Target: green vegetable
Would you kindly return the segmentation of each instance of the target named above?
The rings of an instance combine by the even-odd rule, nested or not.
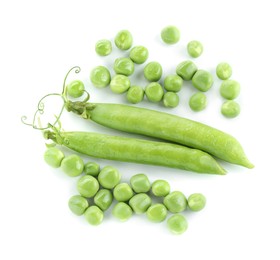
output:
[[[158,83],[156,82],[152,82],[147,85],[145,89],[145,93],[148,100],[152,102],[158,102],[162,100],[164,93],[162,86]]]
[[[71,177],[75,177],[80,175],[81,174],[82,174],[84,167],[84,163],[81,157],[75,154],[73,154],[68,156],[67,156],[62,160],[61,165],[62,170],[69,176]]]
[[[117,201],[123,202],[127,201],[133,196],[133,192],[131,187],[126,183],[121,183],[115,186],[113,193],[114,197]]]
[[[176,92],[180,91],[183,85],[183,80],[180,76],[176,75],[168,75],[164,80],[164,88],[168,91]]]
[[[84,92],[85,87],[84,86],[83,82],[79,80],[75,80],[70,83],[69,84],[67,87],[67,92],[69,95],[70,96],[74,98],[78,98],[82,96]]]
[[[163,197],[167,196],[170,192],[170,186],[168,182],[164,180],[155,180],[157,181],[153,182],[152,187],[152,192],[155,196],[159,197]]]
[[[163,41],[164,42],[168,44],[173,44],[177,43],[180,39],[180,32],[178,28],[174,26],[168,26],[164,28],[163,28],[161,32],[161,37]]]
[[[96,194],[94,197],[94,202],[101,210],[106,211],[111,205],[113,201],[113,196],[110,190],[106,189],[100,189]]]
[[[140,86],[132,86],[128,89],[127,93],[127,97],[126,95],[128,101],[133,104],[135,104],[139,103],[143,100],[144,96],[144,91],[142,87]]]
[[[206,199],[204,195],[200,193],[193,193],[195,194],[191,194],[188,198],[188,204],[189,208],[193,211],[199,211],[203,209],[204,208],[206,203]]]
[[[131,33],[127,30],[123,30],[119,32],[118,33],[115,38],[114,42],[117,47],[118,48],[122,50],[127,50],[131,48],[133,41],[133,39]]]
[[[104,213],[96,206],[91,206],[89,207],[88,207],[84,214],[85,217],[89,224],[94,225],[98,225],[102,223],[104,217]]]
[[[129,200],[129,204],[130,206],[136,214],[142,214],[146,212],[147,210],[151,205],[152,201],[150,197],[146,194],[144,193],[140,193],[135,195]]]
[[[144,76],[147,80],[152,82],[157,81],[161,78],[162,74],[162,66],[157,62],[154,61],[149,63],[144,67]]]
[[[90,175],[95,177],[98,176],[99,172],[100,172],[100,168],[99,164],[98,164],[94,162],[89,162],[85,164],[84,167],[84,171],[86,175]]]
[[[100,172],[98,176],[98,180],[101,185],[105,188],[110,189],[112,189],[120,182],[121,176],[118,170],[111,166],[105,166]],[[90,139],[90,135],[86,136],[84,136],[86,140],[87,139],[89,145],[91,144]],[[97,136],[96,141],[98,141],[98,137],[97,135],[96,138]],[[103,137],[104,139],[104,136],[98,136],[100,137],[102,138]],[[94,144],[93,148],[96,149]],[[101,145],[101,143],[98,144],[98,142],[97,145]],[[100,143],[101,139],[99,139],[99,141]],[[104,150],[106,153],[106,148]],[[73,145],[75,145],[74,142]],[[83,143],[80,144],[83,145]],[[101,148],[100,146],[99,150]]]
[[[182,192],[178,191],[173,191],[165,197],[163,202],[166,207],[170,212],[175,213],[179,213],[185,210],[187,206],[187,200],[185,196]]]
[[[201,92],[199,92],[194,94],[190,97],[189,104],[190,108],[194,111],[200,111],[204,109],[207,105],[207,98],[205,94]]]
[[[79,216],[84,214],[85,211],[89,206],[87,199],[79,195],[75,195],[71,197],[68,202],[68,206],[69,208],[74,214]]]
[[[166,207],[162,204],[160,202],[149,207],[146,213],[147,216],[150,221],[158,223],[164,221],[166,219],[167,215],[167,211]]]
[[[50,166],[55,168],[59,168],[61,165],[61,163],[64,158],[64,153],[62,151],[55,147],[51,147],[47,149],[44,154],[44,159],[46,163]]]
[[[188,224],[186,219],[183,215],[179,214],[176,214],[172,216],[167,220],[167,225],[170,231],[175,234],[180,234],[184,233],[187,229],[188,228]]]
[[[221,109],[221,113],[226,117],[231,118],[237,117],[240,113],[240,105],[236,102],[232,100],[228,100],[230,101],[225,101],[222,105]]]
[[[201,91],[205,92],[209,90],[212,86],[214,81],[212,76],[209,72],[202,70],[198,70],[194,75],[192,78],[192,83],[194,87]]]
[[[225,98],[225,99],[232,100],[236,98],[239,95],[240,91],[240,85],[237,81],[233,80],[224,80],[221,85],[220,88],[220,92],[221,96]]]
[[[96,194],[99,189],[99,184],[95,177],[89,175],[85,175],[80,178],[77,183],[77,189],[81,196],[82,196],[86,198],[90,198],[94,196]]]
[[[120,220],[121,221],[126,221],[132,216],[133,212],[130,206],[123,202],[118,202],[114,207],[112,211],[113,216]]]
[[[222,62],[223,63],[219,63],[216,68],[216,75],[222,80],[226,80],[230,78],[232,74],[232,69],[230,65],[228,63]]]
[[[94,86],[100,88],[102,88],[108,86],[110,82],[111,78],[110,72],[109,71],[106,67],[102,66],[97,66],[91,71],[90,75],[90,79]]]
[[[128,77],[124,75],[115,75],[112,79],[110,83],[110,87],[112,91],[113,92],[117,94],[121,94],[125,92],[129,89],[130,85],[130,81]]]
[[[188,43],[187,48],[188,53],[191,57],[196,58],[200,56],[202,54],[203,50],[203,46],[200,41],[193,40]]]
[[[96,43],[95,48],[96,53],[101,56],[105,56],[109,55],[112,51],[112,45],[110,41],[105,39],[101,39],[103,40],[100,40]]]
[[[177,67],[176,70],[177,75],[178,75],[182,78],[187,81],[191,80],[194,75],[197,71],[198,70],[197,67],[192,61],[189,60],[181,62]]]
[[[133,62],[137,64],[141,64],[145,62],[148,59],[149,53],[147,48],[143,46],[136,46],[132,48],[130,52],[130,58]]]
[[[163,102],[165,107],[174,108],[178,106],[179,102],[179,97],[177,93],[173,92],[166,92],[163,97]]]
[[[114,70],[116,73],[117,74],[126,75],[124,76],[129,76],[133,74],[134,70],[134,65],[133,61],[129,58],[117,58],[114,63]]]
[[[147,176],[147,175],[140,173],[135,175],[130,178],[130,183],[133,190],[137,193],[144,193],[149,191],[151,187],[150,181],[149,180]]]

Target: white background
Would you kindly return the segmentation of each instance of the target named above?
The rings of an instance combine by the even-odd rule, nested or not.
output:
[[[280,22],[277,1],[270,0],[238,1],[145,1],[30,1],[12,1],[1,1],[0,7],[1,45],[0,53],[1,75],[1,131],[0,230],[1,247],[0,259],[96,259],[100,257],[107,259],[252,259],[279,259],[280,224],[279,203],[280,196],[279,181],[279,111],[279,65],[280,55],[279,26]],[[91,101],[125,103],[125,96],[112,94],[109,89],[96,90],[88,80],[89,71],[96,65],[111,65],[114,59],[128,53],[117,51],[115,47],[111,56],[99,59],[94,51],[95,41],[104,38],[112,39],[121,28],[132,31],[135,45],[145,45],[150,51],[149,61],[158,60],[163,66],[165,75],[172,73],[179,62],[189,58],[185,50],[186,43],[195,38],[204,44],[204,54],[195,61],[199,67],[210,71],[214,74],[215,66],[222,61],[228,61],[233,67],[232,78],[238,80],[243,88],[237,100],[241,106],[242,112],[237,119],[226,119],[219,114],[220,106],[223,101],[218,92],[220,82],[215,76],[215,84],[207,94],[209,102],[207,109],[199,113],[192,112],[188,106],[188,98],[196,90],[187,82],[180,94],[180,106],[172,110],[145,101],[138,105],[172,113],[206,123],[234,135],[242,144],[249,158],[256,166],[251,170],[221,162],[228,171],[227,176],[210,176],[159,167],[95,160],[103,166],[110,164],[117,167],[126,182],[132,174],[144,172],[153,180],[160,178],[168,180],[174,190],[180,190],[189,195],[194,192],[203,192],[207,198],[207,207],[199,213],[184,213],[190,223],[187,232],[180,236],[171,235],[166,227],[166,222],[159,224],[150,223],[144,216],[133,216],[127,223],[120,223],[107,212],[103,224],[97,227],[88,225],[83,217],[75,217],[67,207],[68,198],[75,193],[76,178],[69,178],[59,170],[53,170],[43,162],[45,143],[40,132],[23,125],[20,121],[21,115],[28,115],[30,120],[39,99],[47,93],[60,92],[65,74],[73,65],[80,65],[83,71],[78,75],[72,75],[69,79],[78,78],[84,81],[91,94]],[[86,121],[65,112],[62,118],[63,128],[67,130],[83,130],[125,135]],[[172,46],[163,45],[159,36],[162,28],[170,24],[176,25],[181,31],[181,41]],[[147,82],[140,76],[131,78],[144,86]],[[136,66],[136,75],[140,75],[143,66]],[[91,158],[83,157],[86,162]]]

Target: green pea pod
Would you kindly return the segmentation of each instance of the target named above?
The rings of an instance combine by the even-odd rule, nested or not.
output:
[[[127,132],[150,136],[177,143],[204,151],[212,155],[231,163],[237,164],[249,168],[253,168],[254,166],[247,158],[241,145],[235,138],[228,134],[219,130],[201,123],[166,113],[132,106],[117,104],[90,103],[86,102],[75,102],[67,101],[65,106],[67,110],[78,114],[85,118],[107,127]]]
[[[45,138],[53,140],[54,142],[67,147],[75,151],[92,157],[113,160],[146,164],[163,166],[201,173],[205,173],[218,174],[222,175],[226,173],[224,169],[220,166],[212,156],[202,151],[185,147],[180,145],[168,143],[131,138],[117,136],[113,136],[89,132],[61,132],[48,130],[44,132]]]

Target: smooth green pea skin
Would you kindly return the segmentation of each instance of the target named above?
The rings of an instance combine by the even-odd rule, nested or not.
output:
[[[189,60],[188,60],[181,62],[176,68],[176,73],[183,79],[187,81],[191,80],[198,69],[196,65],[191,61]]]
[[[151,198],[146,194],[144,193],[139,193],[135,195],[129,200],[129,204],[130,206],[136,214],[141,214],[145,213],[150,206],[151,206],[152,202]]]
[[[100,171],[100,165],[94,162],[89,162],[85,164],[84,167],[84,171],[86,175],[90,175],[96,177],[97,177]]]
[[[95,46],[95,50],[97,54],[101,56],[105,56],[109,55],[112,51],[112,45],[110,41],[106,39],[104,39],[97,41],[97,42]]]
[[[167,225],[170,231],[174,234],[180,234],[184,233],[187,229],[188,228],[188,224],[186,219],[183,215],[179,214],[174,214],[174,215],[170,217],[167,221]]]
[[[206,203],[206,199],[204,195],[200,193],[193,193],[195,194],[191,194],[188,198],[188,206],[190,210],[195,211],[199,211],[203,209],[205,207]]]
[[[118,48],[122,50],[127,50],[131,48],[133,41],[133,39],[131,33],[127,30],[121,30],[123,31],[119,31],[115,38],[114,42],[117,47]]]
[[[94,225],[98,225],[102,223],[104,217],[104,213],[103,212],[99,207],[95,206],[91,206],[89,207],[88,207],[84,214],[85,217],[89,224]]]
[[[129,76],[133,74],[134,70],[134,65],[133,61],[129,58],[117,58],[114,63],[114,70],[116,73],[117,74],[126,75],[124,76]]]
[[[100,172],[98,176],[98,180],[101,186],[102,186],[107,189],[112,189],[120,182],[121,176],[117,169],[111,166],[105,166]]]
[[[221,96],[225,98],[225,99],[232,100],[239,96],[240,90],[240,85],[237,81],[233,80],[224,80],[221,85],[220,88],[220,92]]]
[[[161,78],[162,74],[162,66],[157,62],[154,61],[149,63],[144,67],[144,76],[148,81],[153,82],[157,81]]]
[[[183,80],[180,76],[176,75],[168,75],[164,80],[164,87],[167,91],[178,92],[180,91],[183,85]]]
[[[225,101],[222,105],[221,109],[221,113],[226,117],[229,118],[233,118],[237,117],[240,113],[240,105],[236,102],[232,100],[228,100],[230,101]]]
[[[193,40],[188,43],[187,48],[188,53],[191,57],[196,58],[200,56],[202,54],[203,50],[203,46],[200,41]]]
[[[110,190],[106,189],[100,189],[96,194],[94,197],[94,202],[100,209],[104,211],[108,209],[111,205],[113,201],[113,196]]]
[[[143,100],[144,96],[144,91],[142,87],[140,86],[131,86],[128,90],[126,95],[127,99],[130,103],[135,104],[139,103]]]
[[[73,177],[80,176],[78,175],[82,174],[84,167],[84,163],[81,157],[75,154],[74,154],[67,156],[63,159],[61,163],[61,167],[62,171],[68,175],[68,176]]]
[[[64,158],[65,157],[63,152],[57,148],[55,147],[51,147],[47,149],[44,154],[44,159],[46,163],[50,166],[54,168],[59,168],[61,165],[61,163]]]
[[[147,175],[141,173],[139,174],[133,175],[130,179],[130,183],[133,190],[137,193],[144,193],[149,191],[151,187],[151,184],[147,176]]]
[[[164,28],[163,28],[161,32],[161,37],[163,41],[164,42],[168,44],[173,44],[177,43],[180,39],[180,32],[178,28],[174,26],[168,26]]]
[[[92,176],[88,175],[85,175],[80,178],[77,183],[77,189],[81,196],[85,197],[86,198],[90,198],[94,196],[97,192],[99,189],[99,184],[97,180],[97,179]]]
[[[82,96],[84,92],[85,87],[84,86],[83,82],[79,80],[75,80],[71,82],[67,85],[67,91],[68,95],[74,98],[78,98]]]
[[[167,196],[170,192],[170,185],[167,181],[163,180],[157,180],[153,182],[152,187],[152,192],[155,196],[159,197],[163,197]]]
[[[174,108],[178,106],[179,102],[179,97],[177,93],[173,92],[166,92],[163,97],[163,102],[164,106],[170,108]]]
[[[121,94],[125,92],[129,89],[131,83],[128,77],[124,75],[115,75],[112,79],[110,83],[110,87],[112,91],[113,92],[117,94]]]
[[[222,80],[226,80],[230,78],[232,74],[232,69],[230,65],[228,63],[222,62],[223,63],[219,63],[216,68],[216,74],[218,78]]]
[[[148,84],[145,89],[145,93],[148,100],[152,102],[158,102],[162,100],[164,93],[164,91],[162,87],[159,83],[155,82],[151,82],[153,83]]]
[[[129,200],[133,195],[133,191],[129,184],[125,183],[121,183],[117,185],[116,186],[113,191],[114,198],[118,201],[120,202],[124,202]]]
[[[197,111],[201,111],[206,108],[207,104],[207,98],[205,94],[201,92],[199,92],[194,94],[190,97],[189,104],[190,108],[194,111],[199,112]]]
[[[173,191],[165,197],[163,202],[166,207],[170,212],[175,213],[179,213],[185,210],[187,206],[187,200],[185,196],[182,192],[178,191]]]
[[[133,212],[130,206],[127,204],[123,202],[118,202],[114,207],[112,211],[113,216],[115,217],[121,221],[126,221],[132,216]]]
[[[165,206],[163,204],[159,203],[157,204],[155,204],[149,207],[146,213],[147,217],[150,221],[158,223],[164,221],[166,219],[167,215],[167,210]]]
[[[209,90],[212,86],[214,81],[213,78],[213,77],[208,71],[202,70],[197,70],[197,71],[192,78],[192,83],[194,87],[203,92],[205,92]]]
[[[109,85],[109,84],[111,80],[111,76],[109,70],[104,66],[98,66],[93,69],[92,70],[90,74],[90,79],[93,85],[98,88],[103,88]]]
[[[148,59],[149,53],[147,48],[143,46],[136,46],[132,48],[130,52],[130,58],[134,63],[138,64],[142,64]]]
[[[71,197],[68,202],[68,206],[72,213],[73,213],[78,216],[80,216],[84,214],[85,210],[89,207],[89,203],[88,203],[87,199],[79,195],[75,195]]]

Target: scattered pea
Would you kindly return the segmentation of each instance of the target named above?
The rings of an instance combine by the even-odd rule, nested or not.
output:
[[[162,197],[167,196],[170,192],[170,186],[168,182],[164,180],[157,180],[153,182],[152,187],[152,192],[154,195],[158,197]]]
[[[181,90],[183,84],[183,80],[180,76],[176,75],[168,75],[164,80],[164,88],[168,91],[177,92]]]
[[[97,192],[99,189],[99,184],[97,180],[97,179],[92,176],[88,175],[85,175],[80,178],[77,183],[77,189],[81,196],[85,197],[86,198],[90,198],[94,196]]]
[[[214,81],[212,75],[208,72],[204,70],[198,70],[194,75],[192,79],[192,83],[194,87],[201,91],[205,92],[209,90],[212,86]]]
[[[143,46],[136,46],[132,48],[130,52],[130,58],[133,62],[137,64],[141,64],[145,62],[148,58],[149,53],[147,48]]]
[[[111,76],[109,70],[104,66],[97,66],[91,71],[90,75],[90,79],[94,86],[98,88],[102,88],[108,86],[110,82],[111,78]]]
[[[200,41],[193,40],[188,43],[187,48],[188,53],[191,57],[196,58],[200,56],[202,54],[203,50],[203,46]]]
[[[84,171],[86,175],[90,175],[95,177],[98,176],[98,175],[100,171],[100,165],[94,162],[90,162],[86,163],[84,167]]]
[[[117,74],[126,75],[124,76],[129,76],[133,74],[134,70],[134,65],[133,61],[129,58],[117,58],[114,63],[114,70],[116,73]]]
[[[200,111],[204,109],[207,105],[207,98],[205,94],[201,92],[199,92],[194,94],[190,97],[189,104],[190,108],[194,111]]]
[[[226,80],[230,78],[232,74],[232,69],[230,65],[228,63],[222,62],[223,63],[219,63],[216,68],[216,74],[218,78],[222,80]]]
[[[110,41],[106,39],[101,39],[103,40],[100,40],[96,43],[95,48],[96,53],[101,56],[105,56],[109,55],[112,51],[112,45]]]
[[[176,68],[176,73],[182,78],[187,81],[191,80],[194,75],[197,71],[198,70],[196,65],[191,61],[189,60],[188,60],[181,62]]]
[[[79,80],[75,80],[71,82],[70,82],[68,86],[67,84],[67,92],[69,95],[70,96],[74,98],[78,98],[82,96],[84,92],[85,87],[84,86],[83,82]]]
[[[96,194],[94,197],[94,202],[101,210],[106,211],[111,205],[113,201],[113,196],[110,190],[106,189],[100,189]]]
[[[133,195],[133,191],[129,184],[125,183],[121,183],[115,186],[113,193],[114,197],[117,201],[124,202],[129,200]]]
[[[151,205],[152,201],[150,197],[147,194],[143,193],[139,193],[135,195],[129,200],[129,204],[133,210],[136,214],[141,214],[146,212],[147,210]]]
[[[164,28],[163,28],[161,32],[161,37],[163,41],[164,42],[168,44],[173,44],[177,43],[180,39],[180,32],[178,28],[174,26],[168,26]]]
[[[147,175],[140,173],[135,175],[130,178],[130,183],[133,190],[137,193],[144,193],[149,191],[151,187],[150,181],[149,180],[147,176]]]
[[[240,113],[240,105],[236,102],[232,100],[228,100],[230,101],[225,101],[222,105],[221,109],[221,113],[226,117],[231,118],[237,117]]]
[[[69,209],[76,215],[79,216],[83,215],[85,211],[89,206],[87,199],[79,195],[74,195],[69,199],[68,204]]]
[[[133,212],[130,206],[127,204],[123,202],[118,202],[114,207],[112,211],[113,216],[120,220],[121,221],[126,221],[132,216]]]
[[[224,80],[221,85],[220,88],[220,92],[221,96],[225,98],[225,99],[232,100],[236,98],[239,95],[240,91],[240,85],[237,81],[233,80]]]
[[[177,93],[173,92],[166,92],[163,97],[163,102],[165,107],[174,108],[178,106],[179,102],[179,97]]]
[[[129,89],[130,85],[130,81],[128,77],[124,75],[115,75],[112,79],[110,83],[110,87],[112,91],[113,92],[117,94],[121,94],[125,92]]]
[[[156,82],[152,82],[147,85],[145,89],[145,93],[148,100],[152,102],[158,102],[162,100],[164,93],[162,86],[158,83]]]
[[[131,48],[133,41],[133,39],[131,33],[127,30],[122,30],[120,31],[119,31],[115,38],[114,42],[117,47],[118,48],[122,50],[127,50]]]
[[[117,169],[111,166],[105,166],[100,172],[98,176],[98,180],[99,182],[103,187],[108,189],[112,189],[120,182],[121,176]]]
[[[182,192],[178,191],[173,191],[165,197],[163,202],[164,204],[170,212],[175,213],[179,213],[185,210],[187,206],[187,200],[185,196]]]
[[[188,198],[188,204],[189,208],[193,211],[199,211],[203,209],[204,208],[206,203],[206,199],[204,195],[200,193],[193,193],[195,194],[191,194]]]
[[[167,216],[167,211],[166,207],[162,204],[160,202],[149,207],[146,213],[147,216],[150,221],[159,223],[165,220]]]
[[[88,207],[84,214],[87,221],[92,225],[98,225],[102,223],[104,216],[104,215],[103,211],[96,206],[91,206],[89,207]]]
[[[44,154],[44,159],[46,163],[50,166],[55,168],[59,168],[61,165],[61,163],[64,158],[64,153],[62,151],[55,147],[51,147],[47,149]]]
[[[167,221],[167,225],[170,231],[175,234],[180,234],[184,233],[187,229],[188,228],[188,224],[186,219],[183,215],[179,214],[174,214],[174,215],[170,217]]]
[[[149,63],[144,67],[144,75],[147,80],[152,82],[157,81],[161,78],[162,74],[162,66],[157,62],[154,61]]]
[[[83,171],[84,167],[84,163],[81,157],[75,154],[74,154],[67,156],[62,160],[61,165],[62,170],[69,176],[71,177],[75,177],[80,175]]]
[[[135,104],[139,103],[143,100],[144,96],[144,91],[142,87],[140,86],[132,86],[128,89],[127,93],[127,97],[126,95],[128,101],[133,104]]]

